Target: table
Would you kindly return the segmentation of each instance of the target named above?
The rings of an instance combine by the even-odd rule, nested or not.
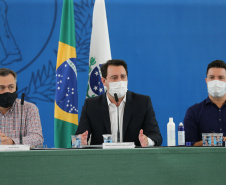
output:
[[[171,184],[190,185],[208,185],[225,184],[226,180],[226,174],[225,170],[226,164],[226,147],[154,147],[152,148],[118,149],[113,150],[107,149],[74,149],[52,150],[37,150],[18,152],[0,152],[0,176],[1,184],[8,185],[32,184],[33,185],[39,184],[70,185],[83,184],[102,185],[125,184],[133,185],[143,184],[141,185],[150,184],[167,185]]]

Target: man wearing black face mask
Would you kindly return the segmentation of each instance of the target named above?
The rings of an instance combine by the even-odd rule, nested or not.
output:
[[[38,109],[33,103],[24,102],[23,111],[23,115],[22,128],[21,125],[21,100],[17,98],[18,96],[16,90],[17,90],[16,85],[16,79],[17,75],[14,71],[4,68],[0,68],[0,134],[1,144],[4,145],[19,144],[20,127],[21,127],[23,139],[23,144],[38,145],[43,144],[43,140],[42,129]]]

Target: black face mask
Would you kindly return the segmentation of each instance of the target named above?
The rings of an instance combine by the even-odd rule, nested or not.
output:
[[[0,94],[0,107],[8,108],[12,106],[18,96],[16,91],[13,93],[9,93],[9,92],[2,94]]]

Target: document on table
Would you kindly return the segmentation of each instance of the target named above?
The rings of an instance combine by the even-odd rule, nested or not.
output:
[[[132,142],[124,142],[122,143],[103,143],[103,149],[126,149],[135,148],[135,144]]]
[[[5,151],[26,151],[30,150],[30,145],[0,145],[0,152]]]

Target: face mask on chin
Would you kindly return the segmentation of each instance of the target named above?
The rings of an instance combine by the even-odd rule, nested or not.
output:
[[[218,98],[223,97],[225,95],[226,91],[226,82],[217,80],[215,80],[207,82],[208,93],[213,97]]]
[[[109,83],[109,87],[108,91],[111,95],[113,98],[115,93],[116,93],[118,97],[118,98],[122,98],[126,94],[128,85],[128,81],[120,81],[116,82],[111,82]]]
[[[7,108],[11,107],[15,101],[18,96],[16,91],[13,93],[9,93],[9,92],[1,94],[0,95],[0,107]]]

